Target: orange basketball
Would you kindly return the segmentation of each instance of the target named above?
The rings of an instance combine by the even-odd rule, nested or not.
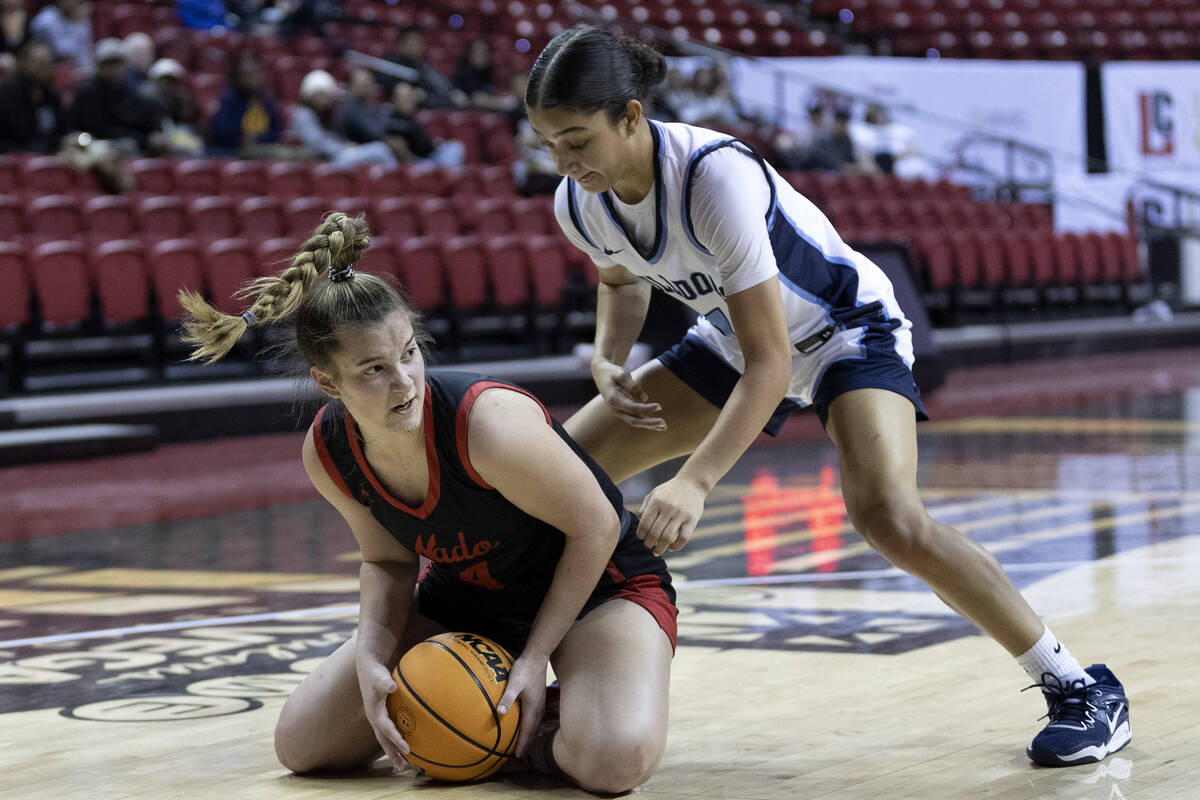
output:
[[[520,716],[519,701],[503,716],[496,709],[505,689],[513,659],[505,649],[490,639],[467,632],[438,634],[414,646],[401,659],[393,675],[399,689],[388,697],[389,713],[412,750],[405,760],[431,777],[446,781],[467,781],[481,779],[495,773],[515,749]]]

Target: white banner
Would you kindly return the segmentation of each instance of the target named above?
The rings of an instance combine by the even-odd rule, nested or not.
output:
[[[1076,174],[1086,172],[1085,71],[1080,63],[887,58],[883,57],[833,57],[821,58],[734,59],[728,64],[733,91],[743,105],[760,109],[766,119],[773,119],[780,104],[784,110],[784,126],[802,130],[806,107],[816,103],[834,106],[850,104],[854,120],[861,120],[867,102],[879,102],[889,110],[894,120],[914,129],[920,149],[933,167],[933,178],[942,175],[964,182],[993,183],[981,175],[1009,176],[1032,183],[1051,183],[1054,174]],[[1024,150],[1005,148],[1004,140],[1020,141],[1049,154],[1047,159]],[[981,174],[978,181],[972,180],[972,172]]]
[[[1110,170],[1135,172],[1190,171],[1200,170],[1200,62],[1118,62],[1101,65],[1101,78],[1103,90],[1106,140]]]

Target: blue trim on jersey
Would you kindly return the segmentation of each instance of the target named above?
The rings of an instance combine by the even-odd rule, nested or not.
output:
[[[772,247],[781,276],[794,291],[829,309],[838,308],[853,309],[863,304],[858,298],[859,278],[857,266],[850,258],[831,257],[822,251],[816,243],[803,232],[781,205],[774,223],[768,229]]]
[[[667,226],[665,188],[662,177],[663,135],[660,131],[656,122],[648,119],[654,145],[654,184],[656,212],[656,227],[654,240],[648,252],[643,251],[620,219],[608,191],[600,193],[601,204],[612,223],[642,259],[651,264],[657,263],[662,257],[665,251],[668,230]]]
[[[695,235],[693,222],[691,218],[691,201],[692,181],[700,160],[715,151],[725,147],[735,147],[740,144],[747,149],[739,151],[756,161],[764,173],[770,192],[769,203],[765,218],[768,229],[773,223],[778,202],[776,186],[764,159],[747,142],[734,138],[711,142],[701,147],[692,154],[686,167],[682,184],[681,217],[684,230],[690,242],[706,255],[713,255],[705,246],[700,243]]]
[[[567,195],[569,215],[574,225],[581,235],[593,248],[600,249],[588,234],[583,224],[582,218],[579,213],[578,206],[575,197],[575,181],[570,178],[566,178],[567,184]]]

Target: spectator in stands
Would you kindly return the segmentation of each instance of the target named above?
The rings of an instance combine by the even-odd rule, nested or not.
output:
[[[177,9],[180,20],[186,27],[197,30],[209,30],[227,25],[228,10],[223,0],[178,0]]]
[[[379,85],[371,71],[365,68],[359,67],[351,70],[348,77],[346,89],[338,113],[335,127],[340,134],[353,142],[360,143],[382,140],[386,135],[386,118],[389,111],[378,101]]]
[[[36,38],[50,45],[57,60],[82,69],[89,69],[93,67],[92,46],[92,28],[90,18],[90,7],[82,0],[55,0],[39,12],[30,23],[31,34]]]
[[[155,155],[163,153],[166,142],[163,126],[164,115],[158,107],[143,98],[125,83],[125,55],[122,41],[114,38],[102,39],[97,45],[95,57],[96,67],[95,73],[78,91],[71,106],[70,117],[73,126],[97,139],[111,141],[118,150],[130,155],[139,154]]]
[[[364,22],[360,18],[347,14],[344,3],[339,0],[290,0],[279,25],[279,35],[286,39],[292,39],[307,31],[320,38],[326,38],[325,25],[330,22]]]
[[[139,89],[147,79],[149,70],[155,62],[155,47],[152,39],[146,32],[136,31],[128,34],[123,40],[126,64],[126,82],[135,90]]]
[[[460,141],[433,138],[417,118],[417,112],[420,106],[421,90],[410,83],[400,82],[393,88],[389,114],[386,119],[386,130],[389,141],[396,145],[396,152],[401,161],[427,161],[438,164],[455,166],[464,163],[465,149]]]
[[[472,106],[482,110],[508,112],[520,104],[520,99],[510,94],[502,94],[495,85],[492,52],[490,45],[484,39],[475,39],[468,43],[457,63],[453,82],[455,87],[467,96]]]
[[[829,130],[816,138],[810,156],[817,169],[863,174],[872,174],[878,172],[878,167],[867,152],[853,138],[850,127],[851,113],[847,108],[840,108],[835,111],[833,125]]]
[[[510,113],[513,134],[518,156],[513,165],[514,182],[518,192],[523,196],[554,195],[562,176],[557,172],[554,161],[529,123],[523,101],[527,77],[524,73],[515,73],[510,80],[510,91],[522,100],[517,109]]]
[[[387,59],[417,72],[419,76],[415,84],[424,91],[423,106],[430,108],[465,108],[471,103],[467,95],[453,86],[448,78],[436,70],[425,57],[424,29],[417,25],[410,25],[400,28],[397,38],[397,50]],[[386,82],[390,86],[397,82],[393,79]]]
[[[220,98],[217,112],[210,121],[210,134],[214,149],[246,158],[264,158],[279,157],[283,130],[283,121],[274,100],[266,91],[261,65],[256,56],[244,51],[234,54],[230,61],[229,72],[229,87]]]
[[[796,130],[781,130],[772,141],[773,158],[771,162],[781,169],[803,171],[839,171],[842,162],[832,147],[822,146],[822,142],[833,131],[826,119],[826,109],[817,102],[808,107],[805,123]]]
[[[200,109],[185,82],[185,70],[179,62],[173,59],[158,59],[149,69],[146,83],[140,90],[141,96],[158,107],[164,118],[163,127],[166,139],[165,146],[166,154],[177,156],[198,156],[203,154],[205,148]]]
[[[16,53],[30,37],[30,21],[25,6],[24,0],[0,0],[0,73],[8,73],[17,68]]]
[[[43,42],[32,40],[26,42],[18,52],[17,69],[0,86],[0,108],[4,109],[0,117],[0,152],[20,151],[46,153],[56,150],[65,131],[63,111],[60,98],[54,86],[54,62],[52,49]]]
[[[724,71],[715,65],[699,68],[693,73],[691,85],[692,96],[680,105],[677,110],[681,121],[691,124],[710,127],[724,125],[737,121],[740,115],[731,93]]]
[[[357,144],[340,135],[334,127],[340,90],[335,79],[325,70],[314,70],[305,76],[300,87],[300,102],[293,110],[289,123],[289,131],[316,157],[326,160],[338,166],[350,167],[359,164],[380,164],[393,165],[398,163],[398,155],[386,141],[379,141]]]
[[[931,178],[931,168],[920,151],[915,131],[909,126],[894,121],[885,106],[873,102],[868,106],[862,123],[850,127],[855,140],[872,158],[881,172],[905,178]]]

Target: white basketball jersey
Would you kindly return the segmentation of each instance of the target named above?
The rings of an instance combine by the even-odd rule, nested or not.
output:
[[[649,121],[654,143],[655,183],[646,197],[634,205],[623,204],[611,191],[589,194],[569,178],[563,180],[556,193],[556,215],[564,233],[601,269],[619,265],[694,309],[701,316],[690,332],[741,373],[745,361],[731,325],[726,297],[778,276],[792,350],[792,382],[788,396],[808,406],[826,366],[841,359],[867,357],[864,339],[868,334],[889,336],[897,354],[911,367],[913,360],[910,325],[896,302],[890,281],[874,263],[845,244],[820,210],[787,183],[747,145],[724,134],[684,124]]]

